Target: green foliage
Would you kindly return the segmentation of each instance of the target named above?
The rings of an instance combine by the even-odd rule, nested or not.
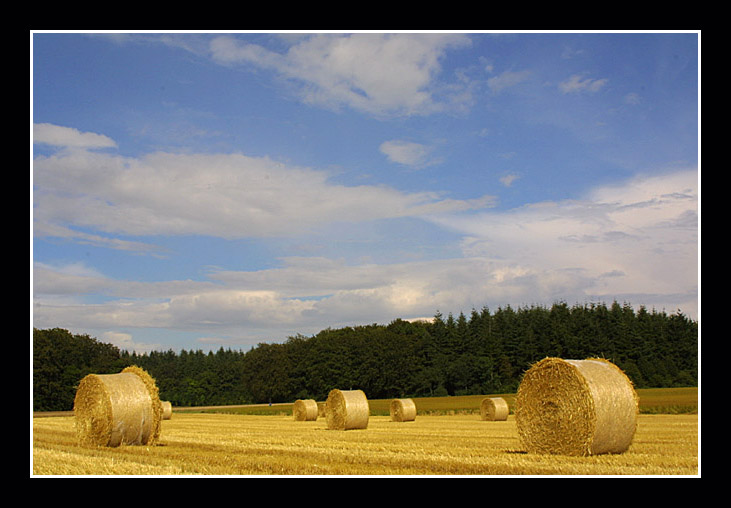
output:
[[[570,307],[563,302],[545,307],[483,309],[455,317],[437,312],[432,322],[409,322],[398,319],[387,325],[372,325],[323,330],[312,337],[297,335],[280,343],[262,343],[246,352],[220,349],[206,354],[201,351],[153,352],[142,355],[120,351],[86,336],[74,336],[63,330],[34,330],[34,410],[70,410],[78,381],[87,373],[117,372],[131,363],[146,369],[156,380],[161,398],[179,406],[224,405],[291,402],[301,397],[324,401],[331,389],[363,389],[371,399],[445,396],[516,392],[523,373],[535,362],[547,356],[580,359],[591,357],[606,357],[625,371],[638,388],[655,387],[697,386],[698,347],[697,324],[680,313],[671,315],[615,303],[610,306],[595,304]]]
[[[56,410],[67,410],[73,408],[73,402],[79,381],[89,373],[118,373],[125,365],[121,360],[119,350],[114,346],[102,343],[86,335],[73,335],[65,330],[56,328],[45,330],[33,329],[33,411]]]

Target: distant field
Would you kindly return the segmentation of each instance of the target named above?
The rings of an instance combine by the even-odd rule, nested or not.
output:
[[[694,413],[698,413],[698,390],[696,386],[691,388],[668,388],[638,389],[637,392],[640,398],[640,412],[646,414],[671,414]]]
[[[641,389],[637,390],[640,400],[640,413],[645,414],[693,414],[698,412],[698,390],[695,386],[690,388],[671,388]],[[480,402],[489,395],[469,395],[461,396],[418,398],[413,398],[419,415],[479,414]],[[175,408],[176,412],[190,411],[199,412],[216,412],[234,414],[250,414],[254,415],[275,414],[291,414],[293,404],[275,404],[271,406],[264,405],[230,406],[198,408]],[[390,399],[369,399],[371,415],[378,416],[388,415]],[[494,394],[489,397],[503,397],[513,413],[516,394]],[[320,405],[325,402],[319,401]]]

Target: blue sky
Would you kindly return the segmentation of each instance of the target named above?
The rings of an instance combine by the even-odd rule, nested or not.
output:
[[[311,335],[325,328],[423,318],[490,307],[620,302],[699,318],[699,33],[54,33],[32,32],[32,318],[34,328],[62,327],[131,350],[247,349],[260,342],[280,342],[295,334]]]

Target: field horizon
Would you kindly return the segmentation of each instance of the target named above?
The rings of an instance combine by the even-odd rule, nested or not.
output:
[[[698,412],[698,387],[681,387],[679,388],[652,388],[638,389],[640,414],[694,414]],[[484,397],[503,397],[509,405],[511,414],[514,408],[515,393],[467,395],[432,397],[413,397],[418,414],[452,414],[456,413],[471,414],[479,412],[480,403]],[[250,404],[174,407],[173,412],[215,412],[262,415],[291,413],[295,401],[269,404],[263,403]],[[389,415],[389,406],[391,399],[368,399],[372,416]],[[73,410],[68,411],[45,411],[33,412],[33,417],[73,416]],[[316,401],[321,405],[325,401]]]
[[[648,388],[635,390],[639,397],[639,408],[641,414],[695,414],[698,410],[698,387],[682,387],[680,388]],[[411,397],[417,407],[417,414],[470,414],[479,413],[480,403],[485,397],[501,397],[505,399],[512,415],[516,393],[500,393],[498,394],[464,395],[431,397]],[[175,407],[174,412],[228,412],[244,414],[278,414],[290,412],[295,401],[281,403],[216,406]],[[391,399],[368,399],[370,410],[372,416],[383,416],[389,414],[389,407]],[[324,405],[324,400],[316,402]]]

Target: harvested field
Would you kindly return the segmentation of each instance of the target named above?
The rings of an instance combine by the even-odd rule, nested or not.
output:
[[[84,447],[78,446],[72,417],[33,418],[33,453],[32,474],[37,475],[581,475],[699,475],[698,415],[640,415],[637,430],[629,450],[621,454],[580,457],[529,455],[522,449],[513,415],[501,422],[483,421],[476,415],[422,415],[408,425],[392,422],[388,416],[371,416],[368,427],[344,432],[328,430],[325,421],[297,422],[288,414],[270,416],[190,413],[180,412],[172,419],[163,421],[159,442],[153,446]]]

